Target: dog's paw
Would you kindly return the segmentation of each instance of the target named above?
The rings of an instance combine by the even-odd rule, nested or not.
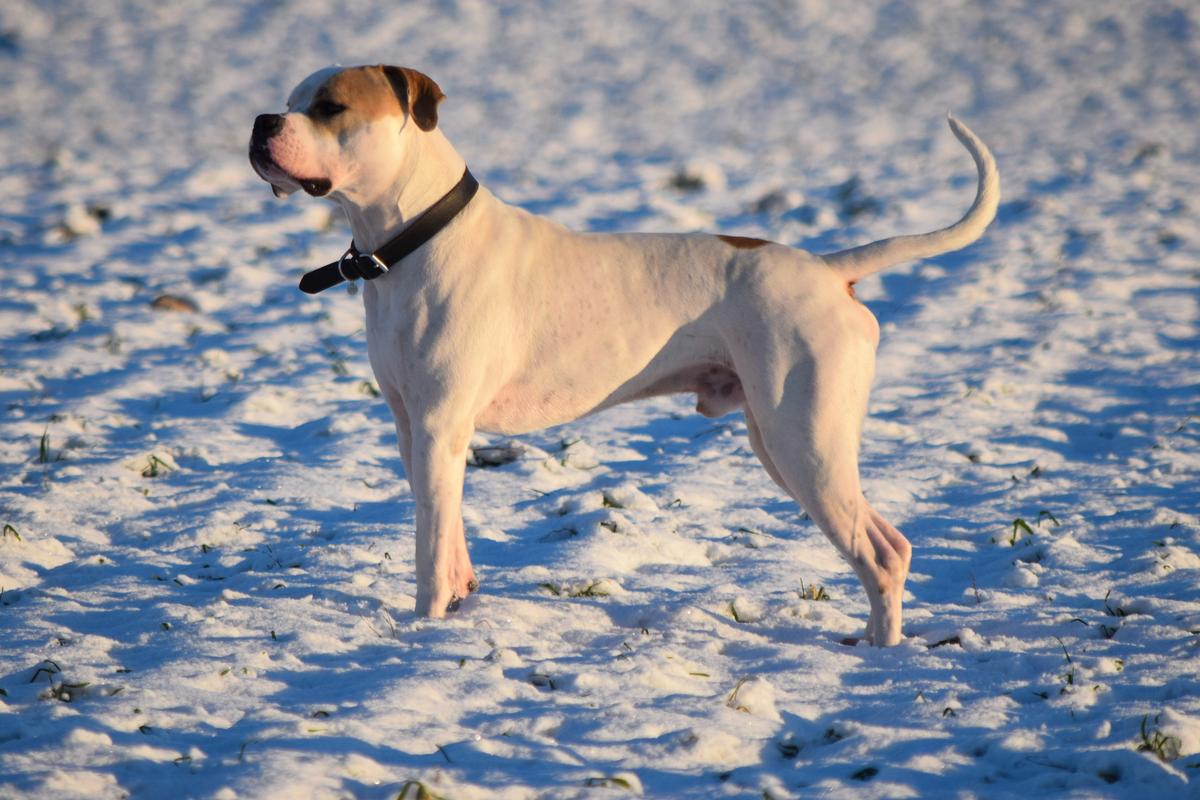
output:
[[[418,591],[416,610],[417,615],[435,619],[444,618],[448,613],[452,613],[460,609],[462,601],[479,589],[479,582],[472,571],[465,580],[446,581],[442,586],[434,587],[426,591]]]
[[[460,609],[462,601],[468,596],[478,590],[479,586],[478,580],[473,577],[467,583],[465,592],[461,595],[455,594],[446,606],[447,613],[453,613]]]

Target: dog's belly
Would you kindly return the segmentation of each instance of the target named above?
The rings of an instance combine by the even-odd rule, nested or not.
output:
[[[664,376],[635,382],[642,385],[624,387],[598,402],[593,402],[572,393],[568,387],[552,386],[539,390],[529,385],[509,384],[502,388],[476,419],[476,428],[482,431],[512,435],[561,424],[609,407],[630,401],[668,394],[696,393],[696,411],[707,417],[719,417],[740,408],[746,401],[739,375],[725,365],[712,363],[691,364]]]
[[[476,416],[475,425],[476,429],[484,432],[514,435],[541,429],[573,420],[585,415],[590,409],[570,392],[560,387],[551,386],[539,388],[528,384],[514,382],[503,386],[493,397],[489,404]]]
[[[620,338],[620,343],[608,342],[609,346],[565,361],[556,359],[530,364],[498,389],[476,419],[476,428],[489,432],[517,434],[568,422],[601,410],[630,401],[669,394],[696,393],[698,412],[714,418],[739,408],[745,401],[742,384],[719,337],[693,324],[677,329],[663,328],[658,336]],[[626,359],[611,360],[602,353],[625,352]],[[634,339],[639,339],[645,349],[631,345]]]

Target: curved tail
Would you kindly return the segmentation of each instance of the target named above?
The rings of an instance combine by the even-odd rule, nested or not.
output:
[[[948,122],[952,131],[973,157],[978,171],[978,186],[974,203],[962,219],[946,228],[926,234],[898,236],[822,256],[823,260],[845,280],[852,282],[897,263],[926,258],[965,247],[980,237],[995,216],[999,199],[999,177],[995,162],[988,148],[971,130],[952,115],[948,115]]]

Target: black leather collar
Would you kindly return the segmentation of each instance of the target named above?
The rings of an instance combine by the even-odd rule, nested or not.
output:
[[[339,260],[304,274],[298,287],[306,293],[315,294],[349,280],[371,280],[388,272],[390,268],[434,237],[467,205],[477,192],[480,185],[467,168],[460,181],[445,195],[421,214],[397,236],[372,253],[361,253],[353,243]]]

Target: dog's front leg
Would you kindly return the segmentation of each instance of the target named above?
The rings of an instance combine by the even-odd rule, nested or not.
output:
[[[416,425],[411,430],[410,482],[416,501],[416,545],[415,560],[417,587],[416,612],[421,616],[441,617],[478,586],[467,552],[461,512],[466,451],[472,432],[469,425]]]

